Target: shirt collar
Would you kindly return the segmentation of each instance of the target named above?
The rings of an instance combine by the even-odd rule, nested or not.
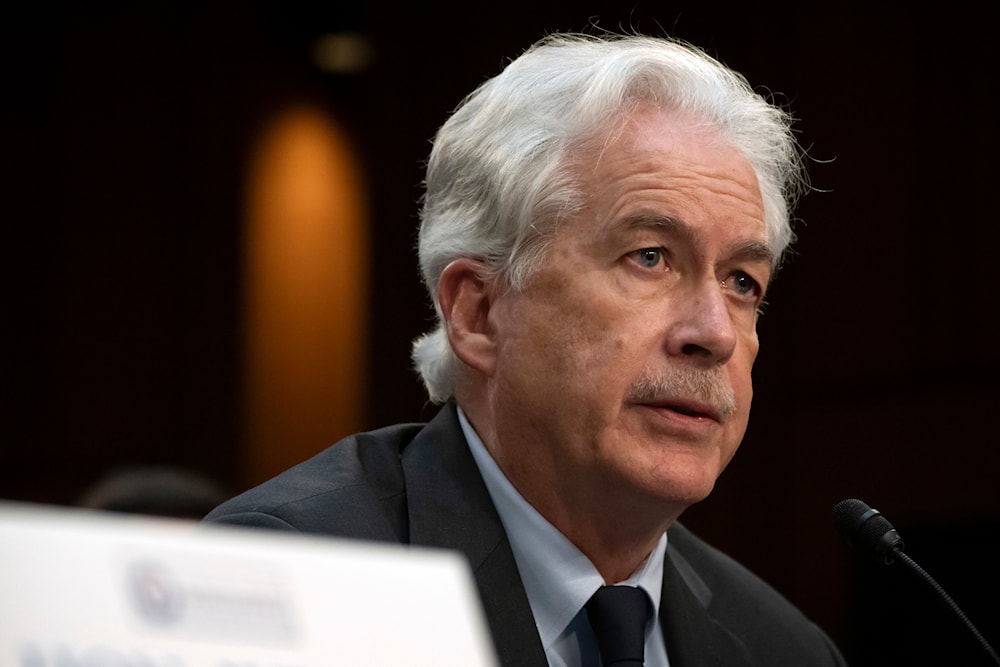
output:
[[[468,421],[460,407],[458,413],[462,430],[507,534],[539,633],[543,646],[546,651],[566,628],[597,589],[605,583],[601,575],[587,557],[525,500],[501,471]],[[635,573],[624,582],[614,582],[641,587],[650,598],[655,612],[649,627],[654,627],[659,612],[664,556],[668,539],[664,533],[651,554]]]

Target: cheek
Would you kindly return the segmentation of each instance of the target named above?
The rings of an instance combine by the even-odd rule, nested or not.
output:
[[[744,369],[732,369],[729,375],[731,385],[734,391],[739,415],[744,424],[748,421],[753,395],[753,384],[749,366]]]
[[[759,343],[755,330],[745,336],[739,345],[733,359],[729,362],[731,378],[735,389],[752,395],[752,371],[759,349]]]
[[[610,309],[601,309],[590,305],[589,310],[581,317],[569,323],[565,350],[564,369],[569,377],[575,378],[578,384],[577,389],[585,394],[594,393],[604,396],[616,404],[627,387],[648,363],[651,344],[649,332],[638,329],[634,326],[634,320]]]
[[[609,356],[627,349],[629,339],[624,322],[612,304],[602,303],[599,294],[583,289],[578,285],[573,289],[562,285],[532,294],[527,294],[505,315],[511,324],[510,333],[521,346],[534,346],[539,354],[549,358],[556,364],[592,366],[596,360],[608,360]]]
[[[743,344],[744,354],[748,361],[749,367],[752,367],[758,354],[760,345],[756,327],[756,322],[749,329],[745,336]]]
[[[543,384],[562,381],[562,390],[583,400],[582,395],[595,391],[613,393],[629,382],[648,361],[649,346],[655,344],[655,322],[650,320],[648,299],[629,298],[613,285],[614,274],[597,270],[568,273],[554,269],[536,275],[536,279],[521,295],[507,295],[506,309],[502,316],[507,326],[507,349],[502,351],[521,366],[521,372]],[[585,260],[561,258],[562,266],[578,267],[586,264]]]

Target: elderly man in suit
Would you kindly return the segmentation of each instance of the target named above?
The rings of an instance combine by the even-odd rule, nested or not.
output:
[[[207,517],[213,521],[448,548],[464,552],[472,566],[502,665],[572,666],[614,664],[817,666],[844,664],[828,638],[769,586],[676,523],[683,510],[706,497],[745,435],[752,396],[751,369],[758,350],[757,319],[769,284],[792,237],[788,213],[803,180],[788,115],[755,93],[741,76],[692,47],[665,38],[549,35],[470,95],[437,133],[429,162],[420,236],[420,266],[439,318],[436,329],[414,343],[413,357],[433,400],[444,406],[430,424],[396,426],[347,438],[312,459],[223,505]],[[630,622],[639,646],[615,658],[610,643]]]

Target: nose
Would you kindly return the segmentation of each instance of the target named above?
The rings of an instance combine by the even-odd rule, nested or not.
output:
[[[731,358],[735,351],[737,343],[737,333],[722,286],[716,281],[709,279],[692,286],[676,301],[671,306],[671,323],[668,334],[667,347],[669,354],[685,358],[691,362],[708,366],[723,364]]]

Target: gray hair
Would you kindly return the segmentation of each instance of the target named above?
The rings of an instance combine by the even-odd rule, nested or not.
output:
[[[781,255],[794,238],[788,214],[805,184],[800,151],[791,131],[791,116],[756,93],[742,77],[698,49],[674,40],[637,36],[594,36],[557,34],[542,39],[467,97],[436,135],[428,164],[419,238],[419,256],[423,279],[437,310],[437,328],[413,341],[412,357],[433,402],[443,402],[452,395],[454,376],[460,362],[451,350],[437,296],[439,278],[447,265],[458,257],[477,258],[512,291],[522,289],[543,257],[547,237],[558,223],[582,208],[584,200],[574,166],[582,146],[609,131],[639,104],[689,111],[721,130],[728,141],[746,157],[757,177],[763,201],[765,225],[777,268]]]

